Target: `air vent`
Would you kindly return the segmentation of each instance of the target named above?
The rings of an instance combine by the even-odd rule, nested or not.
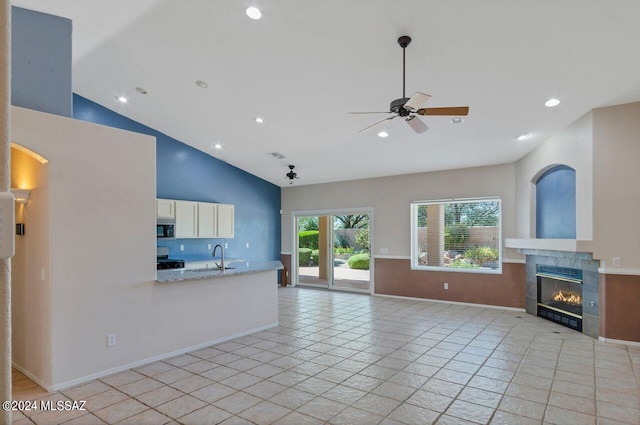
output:
[[[266,154],[269,155],[273,158],[276,159],[284,159],[287,157],[282,154],[278,152],[271,152]]]

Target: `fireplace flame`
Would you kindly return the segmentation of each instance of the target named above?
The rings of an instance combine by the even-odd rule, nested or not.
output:
[[[570,292],[566,295],[561,292],[563,291],[558,291],[553,297],[554,302],[555,301],[559,301],[571,304],[580,305],[582,304],[582,300],[581,296],[575,293],[571,292]]]

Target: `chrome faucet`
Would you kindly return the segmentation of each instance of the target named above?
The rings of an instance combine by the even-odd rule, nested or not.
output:
[[[221,262],[219,265],[217,262],[215,263],[218,269],[219,269],[224,272],[225,271],[224,260],[224,251],[223,247],[219,244],[216,244],[212,253],[212,257],[214,257],[216,256],[216,252],[218,248],[219,247],[221,251]]]

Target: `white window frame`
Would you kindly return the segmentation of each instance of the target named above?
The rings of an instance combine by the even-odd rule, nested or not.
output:
[[[410,235],[411,233],[411,269],[422,271],[441,271],[459,273],[499,274],[502,274],[503,251],[502,234],[502,200],[498,195],[493,197],[471,198],[456,198],[436,200],[420,201],[414,201],[410,204],[411,224]],[[498,239],[498,246],[499,256],[497,269],[477,269],[455,268],[419,265],[418,260],[418,206],[423,205],[453,203],[474,203],[484,201],[497,201],[499,208]]]

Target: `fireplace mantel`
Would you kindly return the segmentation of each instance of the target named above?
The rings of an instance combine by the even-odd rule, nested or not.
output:
[[[507,248],[527,249],[560,251],[571,252],[588,252],[592,241],[588,240],[564,239],[529,239],[507,238],[504,245]]]

